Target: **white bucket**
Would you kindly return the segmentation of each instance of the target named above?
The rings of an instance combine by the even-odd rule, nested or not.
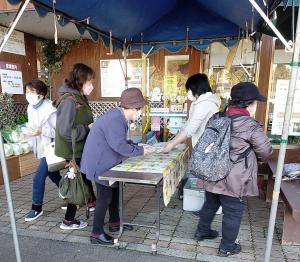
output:
[[[183,194],[183,210],[188,211],[197,211],[201,209],[204,203],[205,199],[205,191],[197,186],[197,178],[189,178],[189,179],[184,187]]]

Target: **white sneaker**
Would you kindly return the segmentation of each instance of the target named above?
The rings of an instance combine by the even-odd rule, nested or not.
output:
[[[88,223],[83,221],[75,220],[74,221],[67,223],[65,222],[67,221],[63,221],[60,226],[60,229],[67,230],[73,230],[82,229],[86,227],[87,227]]]

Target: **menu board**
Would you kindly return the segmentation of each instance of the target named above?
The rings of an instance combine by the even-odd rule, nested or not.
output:
[[[22,94],[24,93],[22,76],[21,65],[7,62],[0,62],[0,77],[1,83],[2,93],[15,94]]]

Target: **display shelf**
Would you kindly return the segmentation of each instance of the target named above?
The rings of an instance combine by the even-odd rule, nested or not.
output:
[[[151,112],[149,113],[150,117],[156,117],[154,116],[159,117],[187,117],[187,113],[175,113],[167,112],[169,113],[165,112]]]

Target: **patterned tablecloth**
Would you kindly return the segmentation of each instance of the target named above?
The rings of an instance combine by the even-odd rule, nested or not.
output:
[[[112,171],[127,172],[155,173],[159,173],[163,175],[163,197],[165,206],[167,206],[173,194],[175,193],[177,186],[184,175],[186,171],[187,167],[187,163],[189,155],[189,149],[184,145],[182,144],[177,147],[167,154],[161,153],[155,153],[145,156],[130,158],[124,161],[120,164],[111,169]]]

